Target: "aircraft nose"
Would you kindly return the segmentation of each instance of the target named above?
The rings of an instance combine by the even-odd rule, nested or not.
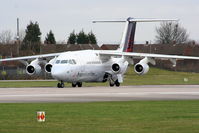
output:
[[[63,80],[64,78],[64,72],[63,68],[62,68],[59,66],[53,66],[52,69],[51,74],[53,78],[59,80]]]

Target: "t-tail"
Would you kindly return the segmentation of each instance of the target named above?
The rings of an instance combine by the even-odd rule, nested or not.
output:
[[[94,23],[99,22],[124,22],[126,23],[123,33],[122,40],[120,44],[118,49],[116,50],[123,52],[133,52],[133,48],[135,40],[135,34],[137,22],[156,22],[173,21],[179,21],[176,19],[146,19],[132,18],[130,17],[128,18],[124,21],[119,21],[121,20],[117,21],[113,20],[109,21],[93,21]]]

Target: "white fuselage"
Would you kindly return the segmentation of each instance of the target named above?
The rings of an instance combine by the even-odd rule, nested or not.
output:
[[[54,78],[60,81],[69,82],[102,82],[105,74],[107,72],[111,72],[111,66],[115,61],[114,57],[113,59],[102,59],[98,53],[98,50],[82,50],[84,51],[65,52],[60,55],[57,57],[55,62],[53,65],[51,73],[53,77]]]

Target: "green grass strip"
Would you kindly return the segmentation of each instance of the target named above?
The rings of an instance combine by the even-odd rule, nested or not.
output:
[[[0,104],[0,133],[161,133],[198,133],[199,129],[199,101],[143,101],[121,102],[104,102],[82,103],[32,103],[22,104],[18,103],[14,104]],[[36,117],[36,112],[41,110],[46,112],[46,122],[42,123],[37,122]]]

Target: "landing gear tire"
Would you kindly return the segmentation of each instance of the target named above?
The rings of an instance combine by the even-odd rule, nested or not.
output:
[[[72,87],[76,87],[79,86],[77,87],[82,87],[82,82],[78,82],[76,83],[72,83]]]
[[[60,83],[58,83],[57,86],[59,88],[64,88],[64,83],[62,82]]]
[[[64,83],[61,83],[61,88],[64,88]]]
[[[76,83],[72,83],[72,87],[76,87],[77,84]]]
[[[115,84],[118,88],[120,85],[120,84],[117,79],[115,82]]]
[[[59,89],[61,87],[61,83],[58,83],[57,86]]]
[[[80,82],[78,82],[77,85],[78,87],[82,87],[82,83]]]
[[[109,83],[110,87],[113,87],[115,84],[112,82]]]

